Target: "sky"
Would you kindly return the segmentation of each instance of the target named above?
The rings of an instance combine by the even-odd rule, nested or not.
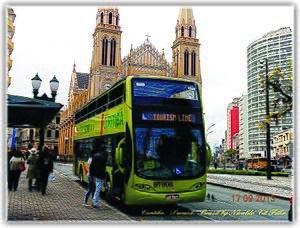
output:
[[[247,46],[267,33],[283,27],[291,27],[294,32],[294,9],[292,5],[269,6],[257,5],[245,6],[241,5],[237,6],[232,5],[203,5],[187,6],[192,8],[197,29],[197,37],[200,43],[200,60],[202,80],[203,98],[206,125],[206,129],[213,124],[212,131],[208,136],[208,141],[213,147],[221,144],[221,140],[225,137],[226,121],[226,110],[229,103],[235,98],[247,93]],[[39,96],[46,92],[50,96],[49,82],[55,74],[60,83],[56,102],[67,104],[70,80],[74,62],[77,72],[89,73],[92,51],[93,40],[92,36],[96,23],[97,6],[39,6],[31,5],[12,6],[16,15],[15,20],[14,50],[11,56],[13,66],[10,72],[12,83],[8,90],[9,94],[33,97],[31,80],[37,72],[42,80]],[[163,48],[167,59],[171,63],[171,47],[175,37],[175,29],[180,7],[176,6],[150,6],[144,7],[111,5],[109,6],[118,7],[120,15],[120,24],[122,32],[121,54],[122,58],[128,55],[131,44],[134,49],[144,42],[148,33],[150,41],[160,52]]]

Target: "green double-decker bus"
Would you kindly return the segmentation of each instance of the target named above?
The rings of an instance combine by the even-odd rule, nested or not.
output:
[[[80,177],[81,182],[87,182],[86,175],[88,171],[87,161],[96,141],[105,144],[107,152],[106,176],[102,189],[108,201],[118,200],[128,205],[168,204],[204,201],[206,193],[206,175],[210,160],[210,149],[206,142],[201,93],[201,88],[198,83],[181,79],[153,76],[129,76],[117,83],[111,88],[91,101],[75,112],[74,155],[73,172]]]

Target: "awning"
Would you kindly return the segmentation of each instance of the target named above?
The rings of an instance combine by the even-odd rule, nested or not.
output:
[[[14,128],[37,128],[44,127],[52,121],[63,105],[59,103],[37,99],[19,96],[13,95],[7,95],[7,127]]]

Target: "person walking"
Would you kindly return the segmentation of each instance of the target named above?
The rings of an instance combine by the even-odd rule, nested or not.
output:
[[[42,194],[43,195],[45,195],[48,182],[49,174],[53,172],[53,160],[52,155],[49,150],[47,146],[44,146],[42,150],[42,153],[39,153],[38,159],[37,162],[37,170],[39,178],[39,184],[41,188]]]
[[[83,206],[88,206],[88,204],[87,203],[90,196],[90,194],[92,194],[92,198],[94,197],[95,189],[95,184],[93,176],[90,175],[90,165],[92,161],[92,153],[91,151],[90,156],[87,162],[88,164],[88,171],[87,175],[88,181],[88,189],[85,195],[84,199]]]
[[[105,179],[106,161],[107,158],[106,149],[105,145],[100,145],[99,141],[96,141],[95,148],[94,146],[95,150],[92,153],[92,159],[90,167],[90,175],[93,176],[95,183],[96,188],[93,199],[93,203],[90,208],[99,208],[99,198],[103,180]]]
[[[13,156],[15,151],[17,150],[15,149],[17,148],[13,147],[9,150],[8,149],[7,158],[7,183],[9,182],[10,176],[10,172],[11,174],[10,169],[10,161]]]
[[[32,183],[33,179],[36,179],[37,175],[37,163],[38,159],[37,150],[34,148],[33,148],[29,150],[30,154],[27,160],[27,164],[29,165],[27,172],[26,178],[28,179],[28,191],[31,192],[32,190]]]
[[[22,152],[18,150],[15,150],[11,159],[10,160],[10,170],[9,174],[8,187],[9,191],[12,191],[13,188],[15,192],[16,191],[17,191],[18,186],[21,173],[22,172],[20,168],[21,165],[25,165],[25,161],[23,157]]]

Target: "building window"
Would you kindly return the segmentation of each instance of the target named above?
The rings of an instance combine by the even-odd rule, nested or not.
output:
[[[47,136],[47,138],[51,138],[51,132],[52,134],[51,130],[47,130],[46,138]]]
[[[55,130],[55,138],[59,138],[59,130]]]
[[[110,43],[110,66],[115,66],[116,52],[116,40],[114,39],[112,39]]]
[[[101,24],[103,24],[104,16],[103,17],[103,12],[101,12],[100,21],[101,19]]]
[[[112,24],[112,13],[110,11],[109,16],[109,24]]]
[[[195,51],[192,51],[191,58],[191,75],[194,76],[196,75],[196,55]]]
[[[119,15],[117,15],[116,18],[116,24],[118,27],[119,23]]]
[[[58,115],[55,120],[56,125],[57,124],[60,124],[60,117]]]
[[[188,69],[189,67],[189,54],[188,50],[185,50],[184,55],[184,75],[188,75],[189,73]]]
[[[108,45],[108,41],[106,37],[104,37],[102,41],[102,65],[107,65],[107,53]]]
[[[189,26],[189,37],[192,37],[192,28],[193,27]]]
[[[181,36],[184,36],[184,27],[182,25],[181,30]]]

